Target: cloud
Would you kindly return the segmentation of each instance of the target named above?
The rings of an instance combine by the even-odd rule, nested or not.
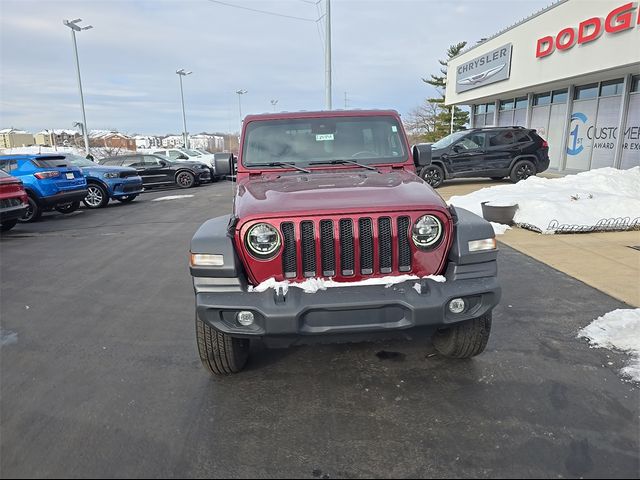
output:
[[[195,72],[183,81],[188,126],[191,131],[237,131],[239,124],[237,89],[244,88],[249,91],[242,99],[243,114],[271,111],[270,99],[278,99],[278,110],[311,110],[324,108],[324,56],[321,31],[313,23],[263,15],[201,0],[135,1],[131,0],[79,2],[75,1],[2,0],[0,20],[0,92],[3,104],[0,127],[11,126],[37,131],[43,128],[68,128],[80,115],[74,59],[69,29],[62,24],[63,19],[81,18],[94,29],[77,34],[89,128],[116,128],[127,132],[161,133],[181,131],[181,112],[179,86],[175,70],[184,67]],[[464,3],[435,1],[397,0],[392,2],[346,0],[332,3],[333,83],[334,107],[343,108],[345,91],[351,108],[395,108],[404,114],[435,92],[420,79],[439,69],[438,61],[450,44],[465,40],[472,42],[491,34],[545,5],[548,0],[468,2]],[[238,5],[314,19],[324,4],[315,5],[297,0],[237,0]]]

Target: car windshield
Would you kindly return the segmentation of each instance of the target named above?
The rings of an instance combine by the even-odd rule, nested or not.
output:
[[[456,132],[445,137],[436,142],[431,147],[435,149],[443,148],[447,147],[461,138],[469,132],[461,131],[460,132]]]
[[[250,122],[246,127],[243,150],[243,165],[248,166],[281,162],[308,165],[312,162],[328,162],[341,159],[354,160],[363,163],[398,163],[406,161],[406,152],[404,139],[401,135],[401,129],[396,119],[391,116],[305,118],[274,120]]]
[[[73,165],[79,167],[94,167],[98,165],[96,163],[83,157],[73,154],[65,154],[65,158]]]

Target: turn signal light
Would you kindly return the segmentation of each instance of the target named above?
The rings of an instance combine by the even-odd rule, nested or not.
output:
[[[468,243],[469,252],[475,252],[482,251],[495,250],[497,247],[496,239],[495,238],[490,238],[478,240],[470,241]]]
[[[213,254],[191,254],[190,262],[191,266],[195,267],[199,267],[220,266],[224,266],[224,259],[223,255]]]

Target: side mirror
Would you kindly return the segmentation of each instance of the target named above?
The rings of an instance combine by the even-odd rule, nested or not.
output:
[[[458,153],[462,151],[463,149],[461,145],[455,145],[452,147],[452,151],[455,153]]]
[[[431,144],[418,144],[413,147],[413,154],[414,164],[419,167],[427,166],[431,164],[432,156],[432,148]]]
[[[183,154],[182,154],[178,156],[177,159],[182,160],[187,160],[190,158]]]
[[[164,160],[159,160],[159,162],[160,166],[164,167],[168,166],[168,162],[167,162]]]
[[[230,175],[232,167],[232,159],[233,155],[231,154],[226,155],[220,154],[216,154],[214,159],[215,169],[216,175],[223,176]]]

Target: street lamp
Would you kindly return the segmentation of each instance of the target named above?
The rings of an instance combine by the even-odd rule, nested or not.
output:
[[[184,147],[189,148],[188,140],[188,136],[186,124],[186,118],[184,100],[183,89],[182,78],[193,73],[190,71],[185,71],[184,69],[180,69],[175,72],[178,74],[180,82],[180,88],[182,105],[183,119],[183,125],[184,129],[183,133],[184,141]]]
[[[83,132],[86,155],[89,155],[89,143],[86,119],[85,108],[82,87],[80,69],[76,38],[76,32],[92,29],[92,25],[81,27],[77,24],[83,20],[81,19],[76,19],[71,21],[64,19],[63,24],[71,29],[73,43],[76,63],[77,76],[79,89],[83,122]]]
[[[276,106],[278,102],[278,100],[276,99],[272,99],[270,102],[273,107],[274,113],[276,110]]]

